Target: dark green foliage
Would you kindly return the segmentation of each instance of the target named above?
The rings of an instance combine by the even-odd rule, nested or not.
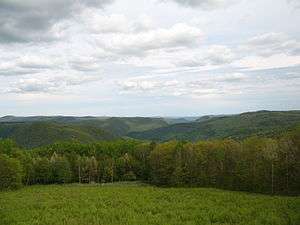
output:
[[[212,139],[221,139],[228,138],[241,140],[254,135],[265,137],[272,137],[277,136],[300,123],[300,111],[288,111],[284,112],[268,111],[260,111],[258,112],[245,113],[238,115],[233,115],[227,116],[223,115],[217,116],[205,116],[198,119],[194,118],[166,118],[120,117],[21,117],[6,117],[0,118],[0,138],[8,138],[12,139],[19,145],[23,147],[29,148],[51,144],[63,141],[77,141],[81,143],[89,143],[104,140],[110,140],[118,138],[133,138],[160,141],[167,141],[172,139],[194,141]]]
[[[18,188],[22,186],[22,168],[20,162],[16,159],[3,154],[0,154],[0,190],[14,189]]]
[[[64,157],[60,156],[59,156],[55,153],[54,153],[50,160],[51,164],[52,179],[52,183],[58,183],[62,184],[63,183],[67,183],[71,181],[71,169],[69,161]]]
[[[76,141],[84,143],[94,142],[102,140],[111,140],[116,138],[111,134],[98,128],[78,125],[70,125],[60,124],[48,122],[29,122],[27,123],[0,123],[0,138],[9,138],[13,140],[20,146],[24,147],[29,148],[52,144],[59,141]]]
[[[124,136],[128,134],[130,132],[135,132],[148,130],[166,126],[168,125],[166,121],[165,121],[161,118],[152,118],[134,117],[122,118],[114,117],[106,120],[100,121],[102,122],[95,123],[95,126],[102,128],[102,129],[107,130],[118,136]]]
[[[263,111],[258,112],[244,113],[239,115],[210,117],[200,119],[198,122],[176,124],[163,127],[142,132],[133,132],[127,135],[133,138],[143,139],[147,140],[164,141],[175,139],[178,140],[186,140],[193,141],[211,139],[222,139],[226,138],[241,139],[252,136],[257,135],[257,136],[272,137],[277,135],[295,126],[300,123],[300,111],[275,112]]]
[[[53,124],[68,125],[68,127],[88,127],[89,129],[93,128],[104,130],[109,133],[115,136],[125,136],[128,132],[141,131],[167,126],[169,124],[162,118],[156,118],[134,117],[66,117],[62,116],[52,117],[43,117],[39,116],[35,117],[19,117],[8,116],[0,118],[0,123],[7,124],[25,124],[46,123]],[[1,138],[1,131],[0,136]]]
[[[37,184],[47,184],[51,183],[53,179],[52,176],[52,166],[50,160],[45,157],[39,157],[34,160],[34,172],[33,181],[30,183]]]

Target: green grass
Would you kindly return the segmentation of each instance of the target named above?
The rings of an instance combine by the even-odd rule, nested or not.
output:
[[[144,185],[119,184],[99,186],[95,185],[37,186],[27,187],[17,191],[5,192],[0,192],[0,225],[59,225],[63,224],[82,225],[119,225],[134,224],[138,225],[159,224],[166,225],[199,224],[208,225],[214,224],[267,225],[298,225],[300,220],[300,197],[274,197],[268,196],[201,188],[158,188]]]

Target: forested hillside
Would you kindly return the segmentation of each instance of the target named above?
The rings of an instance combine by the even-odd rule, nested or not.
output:
[[[162,143],[146,142],[131,140],[104,141],[95,143],[83,144],[76,142],[64,142],[25,151],[17,147],[14,142],[7,140],[0,141],[0,189],[10,189],[19,187],[23,185],[63,183],[103,183],[119,181],[133,181],[137,180],[161,186],[210,187],[273,194],[299,194],[300,186],[300,127],[275,138],[253,137],[239,141],[227,139],[222,140],[190,142],[178,141],[171,141]]]
[[[18,117],[8,116],[0,118],[0,138],[10,138],[14,140],[21,146],[29,148],[51,144],[58,141],[75,140],[84,143],[93,142],[103,140],[110,140],[114,138],[129,138],[159,141],[176,140],[183,140],[192,141],[214,139],[221,139],[225,138],[240,139],[256,135],[266,137],[272,137],[280,134],[300,124],[300,111],[273,112],[267,111],[260,111],[258,112],[251,112],[238,115],[225,115],[196,117],[174,118],[119,117],[66,117],[62,116],[50,117]]]
[[[20,146],[24,147],[29,148],[47,145],[52,144],[56,142],[63,141],[77,141],[83,143],[95,142],[102,140],[112,140],[116,138],[113,134],[98,128],[92,126],[80,125],[61,124],[50,122],[21,122],[19,123],[0,123],[0,138],[5,139],[9,138],[13,140]]]
[[[163,118],[132,117],[89,117],[91,116],[83,117],[59,116],[44,116],[22,117],[6,116],[1,118],[0,119],[0,123],[22,123],[45,122],[49,122],[58,124],[77,125],[90,126],[98,128],[103,129],[117,136],[124,136],[130,132],[138,132],[153,129],[169,125]]]
[[[213,139],[231,138],[236,139],[241,139],[255,135],[260,136],[265,136],[270,137],[275,136],[291,128],[300,124],[300,111],[273,112],[271,111],[261,111],[257,112],[250,112],[237,115],[223,116],[209,116],[200,118],[195,122],[170,125],[169,126],[150,130],[142,132],[133,132],[128,135],[133,138],[150,140],[163,141],[174,139],[179,140],[187,140],[191,141]]]

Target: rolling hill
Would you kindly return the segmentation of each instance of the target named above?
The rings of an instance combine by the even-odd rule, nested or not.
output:
[[[299,124],[300,124],[300,111],[260,111],[256,112],[250,112],[237,115],[221,116],[208,116],[200,118],[195,122],[189,123],[174,124],[164,127],[141,132],[132,132],[127,135],[133,138],[160,141],[164,141],[172,139],[196,141],[197,140],[229,138],[240,139],[254,135],[263,136],[272,136],[277,134]]]
[[[93,142],[103,140],[111,140],[116,138],[116,136],[108,132],[98,128],[90,126],[79,125],[61,124],[56,123],[52,122],[21,122],[17,123],[0,123],[0,139],[3,138],[3,139],[8,138],[13,140],[20,146],[24,147],[29,148],[52,144],[52,143],[60,141],[68,141],[73,140],[85,143]]]
[[[164,141],[172,139],[195,141],[199,140],[228,138],[241,139],[254,135],[263,136],[273,136],[294,126],[300,123],[300,111],[260,111],[256,112],[250,112],[237,115],[212,115],[200,117],[186,118],[158,118],[136,117],[69,117],[63,116],[45,117],[41,116],[33,117],[18,117],[8,116],[0,118],[0,138],[10,138],[14,140],[21,146],[29,148],[34,147],[51,144],[58,141],[64,141],[75,140],[86,143],[103,140],[109,140],[117,138],[131,138],[147,140]]]
[[[44,116],[22,117],[7,116],[0,118],[0,123],[16,123],[16,122],[20,123],[43,122],[51,122],[59,124],[74,125],[79,125],[95,127],[104,130],[117,136],[124,136],[130,132],[138,132],[163,127],[168,125],[167,121],[162,118],[132,117],[89,117],[91,116],[83,117],[61,116]]]

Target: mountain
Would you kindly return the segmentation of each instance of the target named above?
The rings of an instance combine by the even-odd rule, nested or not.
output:
[[[47,117],[43,116],[27,117],[22,117],[6,116],[1,118],[0,119],[0,138],[10,138],[16,141],[20,146],[27,147],[35,147],[55,143],[53,142],[61,141],[76,140],[80,142],[91,142],[103,140],[110,140],[116,138],[121,138],[132,132],[139,132],[157,128],[169,125],[164,119],[160,118],[127,117],[122,118],[116,117],[75,117],[59,116]]]
[[[140,132],[152,129],[160,128],[161,127],[168,126],[168,124],[164,119],[160,118],[135,117],[114,117],[99,121],[93,121],[93,125],[108,131],[116,135],[121,136],[126,136],[128,133],[133,132]],[[84,122],[85,123],[88,121]]]
[[[107,131],[117,136],[123,136],[130,132],[138,132],[161,127],[169,125],[163,118],[132,117],[89,117],[91,116],[83,117],[61,116],[44,116],[22,117],[6,116],[1,118],[0,119],[0,124],[4,122],[8,123],[19,122],[27,123],[30,122],[52,122],[60,124],[79,125],[87,125],[93,127],[99,128]]]
[[[217,118],[226,116],[226,115],[205,115],[207,116],[203,116],[195,120],[195,122],[203,122],[209,120],[213,118]],[[227,117],[228,116],[230,115],[227,115]]]
[[[194,141],[204,139],[214,139],[229,138],[240,139],[254,135],[263,136],[272,136],[277,134],[299,124],[300,124],[300,111],[259,111],[257,112],[250,112],[237,115],[219,116],[208,116],[199,118],[197,121],[189,123],[173,124],[168,126],[141,132],[132,132],[127,135],[131,138],[162,141],[173,139]]]
[[[0,125],[0,139],[3,138],[3,139],[8,138],[13,139],[20,146],[28,148],[36,147],[51,144],[55,142],[62,141],[68,141],[73,140],[85,143],[93,142],[103,140],[111,140],[116,138],[116,136],[109,133],[108,132],[98,128],[90,126],[82,125],[60,124],[52,122],[15,122],[3,123],[3,121]]]
[[[109,140],[117,138],[131,138],[149,140],[163,141],[172,139],[196,141],[197,140],[229,138],[240,139],[254,135],[265,136],[273,136],[294,126],[300,123],[300,111],[260,111],[256,112],[250,112],[237,115],[212,115],[200,117],[157,118],[137,117],[74,117],[60,116],[46,117],[42,116],[28,117],[20,117],[8,116],[0,118],[0,138],[10,138],[16,141],[19,145],[27,148],[51,144],[58,141],[63,141],[74,140],[85,143],[103,140]]]
[[[164,117],[166,118],[162,118],[169,124],[174,124],[187,123],[196,121],[199,117]]]
[[[3,122],[49,122],[68,123],[79,122],[83,121],[94,120],[104,120],[108,118],[109,117],[95,117],[89,116],[83,117],[63,116],[35,116],[23,117],[9,116],[5,116],[0,118],[0,123]]]

